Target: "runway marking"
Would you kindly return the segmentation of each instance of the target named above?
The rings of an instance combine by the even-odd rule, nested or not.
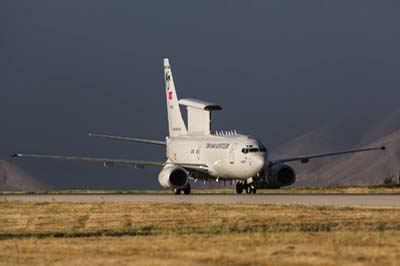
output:
[[[70,195],[61,195],[0,195],[0,201],[26,202],[30,201],[35,202],[49,202],[53,201],[58,202],[149,202],[172,203],[216,203],[233,204],[237,203],[254,204],[295,204],[318,205],[353,206],[371,206],[394,207],[400,207],[400,195],[371,194],[365,195],[297,195],[293,194],[273,195],[238,195],[234,194],[208,195],[161,195],[157,194],[153,195],[149,194],[119,195],[121,194],[87,195],[72,194]]]

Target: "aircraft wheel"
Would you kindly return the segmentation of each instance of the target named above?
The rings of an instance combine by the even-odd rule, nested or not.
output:
[[[187,195],[191,193],[191,188],[189,183],[186,188],[183,189],[184,194]]]
[[[241,194],[243,191],[243,184],[239,182],[237,183],[236,184],[236,192],[237,194]]]
[[[181,189],[174,189],[175,196],[176,195],[180,195],[181,193]]]
[[[255,189],[254,185],[248,185],[246,188],[246,193],[249,194],[256,194],[256,187]]]

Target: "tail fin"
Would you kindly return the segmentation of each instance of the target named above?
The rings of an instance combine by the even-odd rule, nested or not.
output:
[[[168,113],[169,135],[172,136],[177,136],[187,134],[187,130],[181,114],[173,78],[168,58],[164,58],[164,75],[166,91],[167,109]]]

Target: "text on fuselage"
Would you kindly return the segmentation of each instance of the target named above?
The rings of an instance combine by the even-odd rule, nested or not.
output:
[[[206,146],[207,149],[227,149],[229,147],[229,143],[207,143]]]

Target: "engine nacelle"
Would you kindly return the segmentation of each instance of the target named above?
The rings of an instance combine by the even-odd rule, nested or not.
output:
[[[267,178],[267,182],[270,187],[274,187],[279,188],[279,187],[292,185],[295,181],[296,180],[296,176],[295,172],[292,167],[289,166],[284,164],[280,164],[272,167],[269,172]]]
[[[185,188],[187,185],[189,180],[189,176],[187,171],[183,168],[178,166],[170,165],[172,166],[165,166],[160,173],[158,177],[158,180],[160,184],[163,188],[180,189]]]

